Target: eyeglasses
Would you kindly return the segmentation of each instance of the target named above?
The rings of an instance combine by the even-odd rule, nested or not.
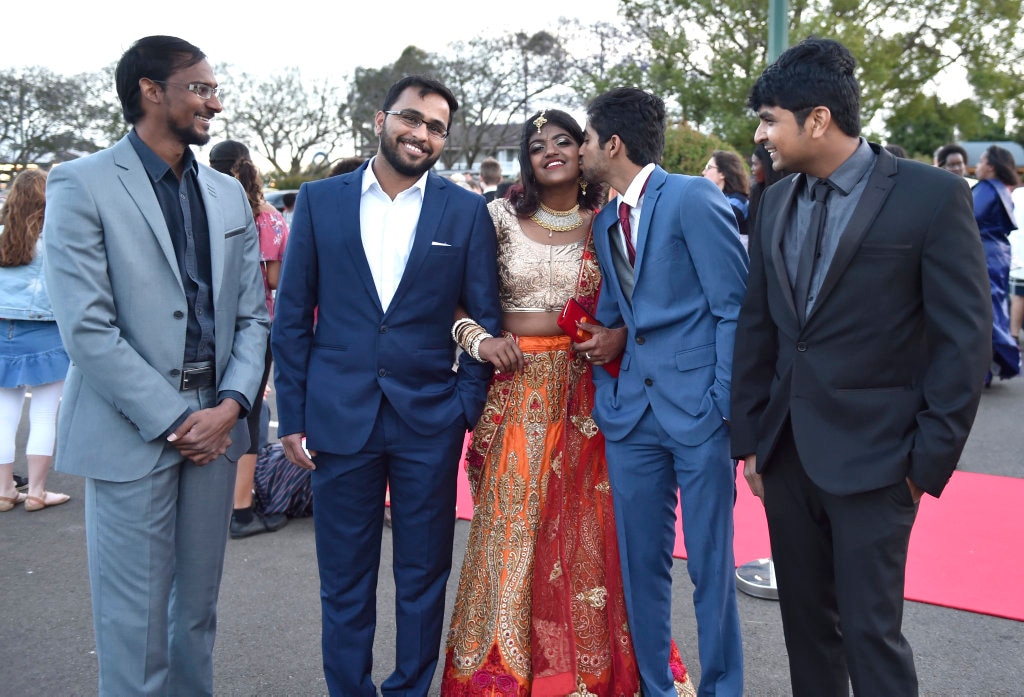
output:
[[[396,116],[407,126],[412,129],[418,129],[420,125],[425,124],[429,135],[434,138],[440,140],[446,139],[449,132],[438,123],[432,122],[427,122],[422,116],[415,112],[404,110],[399,111],[395,110],[384,110],[384,114]]]
[[[716,166],[711,164],[706,164],[703,169],[702,171],[715,170],[720,169]]]
[[[213,87],[204,83],[180,83],[156,80],[151,81],[155,83],[164,85],[180,87],[194,93],[201,99],[206,101],[214,97],[221,98],[224,94],[223,88],[217,87]]]

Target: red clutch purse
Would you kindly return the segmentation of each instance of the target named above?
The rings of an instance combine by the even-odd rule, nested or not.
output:
[[[566,303],[557,321],[558,326],[577,343],[589,340],[593,335],[581,329],[576,324],[580,322],[597,325],[601,324],[574,298],[570,298]],[[613,377],[618,377],[621,360],[621,354],[616,359],[601,366]]]

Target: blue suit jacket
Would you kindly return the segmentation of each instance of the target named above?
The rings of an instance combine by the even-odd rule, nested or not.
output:
[[[350,174],[304,184],[298,195],[275,306],[272,336],[280,435],[305,432],[309,449],[339,454],[355,453],[367,442],[384,395],[408,425],[423,436],[436,433],[459,420],[471,429],[482,409],[492,368],[463,356],[457,373],[452,369],[456,349],[450,333],[457,304],[495,336],[500,332],[495,232],[482,198],[430,172],[411,252],[399,287],[387,311],[383,311],[362,244],[359,211],[364,165]]]
[[[625,325],[629,332],[618,379],[601,370],[593,371],[597,389],[594,417],[608,439],[619,440],[630,434],[649,404],[658,420],[674,438],[689,446],[703,443],[729,416],[732,360],[736,322],[745,291],[747,258],[737,232],[735,216],[725,196],[708,179],[670,174],[656,166],[650,178],[643,201],[638,233],[634,288],[631,301],[624,294],[613,255],[621,255],[616,243],[620,236],[614,199],[594,221],[595,244],[604,279],[596,315],[601,324],[613,327]]]

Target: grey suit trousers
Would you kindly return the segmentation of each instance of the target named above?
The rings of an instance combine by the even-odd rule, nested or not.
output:
[[[202,467],[182,457],[176,448],[167,444],[152,474],[131,482],[112,482],[94,478],[86,478],[85,518],[94,624],[99,666],[99,695],[213,695],[212,655],[216,625],[216,607],[227,539],[236,466],[224,456]],[[216,389],[211,387],[182,394],[194,410],[216,405]],[[241,420],[232,433],[233,441],[245,423]]]

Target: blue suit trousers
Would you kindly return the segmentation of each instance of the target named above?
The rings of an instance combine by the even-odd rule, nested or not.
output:
[[[735,464],[729,457],[729,435],[724,425],[698,446],[686,446],[674,439],[648,408],[633,431],[622,440],[605,442],[613,497],[627,609],[644,692],[646,697],[675,697],[669,663],[671,632],[671,569],[675,537],[675,510],[677,498],[681,503],[689,575],[695,587],[693,597],[697,622],[701,675],[698,695],[741,696],[743,689],[742,647],[736,598],[733,542],[735,490]]]

